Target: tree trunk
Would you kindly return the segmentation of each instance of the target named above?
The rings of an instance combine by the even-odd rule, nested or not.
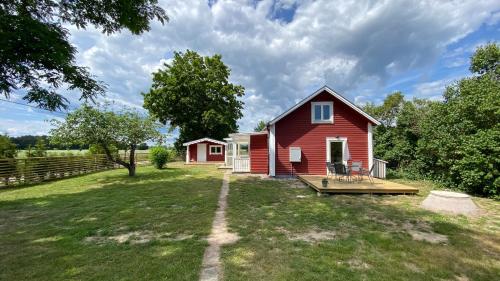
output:
[[[136,172],[136,168],[135,164],[132,166],[128,167],[129,176],[131,177],[135,176]]]
[[[121,165],[129,170],[129,176],[131,176],[135,175],[135,166],[134,164],[133,171],[132,173],[131,171],[130,164],[120,159],[118,155],[117,158],[114,158],[106,143],[101,143],[102,148],[103,148],[107,158],[110,161],[118,164]]]
[[[136,168],[135,155],[136,145],[131,145],[130,149],[129,160],[129,166],[128,168],[129,172],[129,176],[135,176]]]

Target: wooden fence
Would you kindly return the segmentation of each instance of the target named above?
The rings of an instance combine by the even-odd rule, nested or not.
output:
[[[0,187],[27,184],[62,178],[78,175],[115,168],[118,166],[110,161],[103,155],[83,155],[81,156],[65,156],[43,157],[37,157],[22,159],[0,159]]]

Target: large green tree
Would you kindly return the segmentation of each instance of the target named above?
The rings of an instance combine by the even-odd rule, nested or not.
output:
[[[369,104],[364,109],[381,120],[383,125],[376,127],[374,139],[375,145],[374,152],[376,156],[389,161],[391,168],[395,168],[402,175],[409,177],[425,177],[440,182],[448,187],[458,188],[468,192],[495,197],[500,197],[500,75],[500,48],[498,44],[488,44],[477,49],[471,59],[470,69],[474,75],[448,86],[443,96],[443,101],[432,101],[416,99],[408,102],[398,94],[388,96],[382,105]]]
[[[160,138],[159,127],[151,118],[144,117],[135,111],[128,110],[118,113],[106,110],[102,110],[85,105],[73,112],[69,113],[64,121],[53,120],[53,124],[55,128],[51,130],[52,141],[57,143],[68,144],[90,145],[99,146],[105,154],[108,160],[123,166],[129,170],[129,176],[134,176],[136,171],[135,151],[138,145],[146,141],[153,140],[157,140]],[[128,150],[129,160],[121,159],[120,155],[114,152],[114,148],[123,149]]]
[[[210,137],[216,139],[222,139],[230,133],[238,131],[237,120],[242,117],[243,102],[237,98],[244,96],[244,87],[227,82],[231,71],[222,61],[222,57],[218,55],[203,57],[193,51],[188,50],[184,53],[175,52],[172,64],[165,64],[163,68],[153,74],[153,84],[149,92],[144,94],[144,106],[151,115],[163,123],[168,123],[173,127],[179,127],[180,135],[176,143],[176,148],[180,149],[183,142],[204,137]]]
[[[500,65],[499,46],[495,44],[489,44],[479,48],[471,58],[471,69],[475,75],[461,80],[447,87],[443,97],[445,101],[434,106],[431,114],[422,122],[422,138],[419,144],[419,149],[425,163],[433,168],[434,177],[444,182],[448,185],[455,186],[467,191],[492,196],[500,196],[500,81],[498,77]]]
[[[71,90],[75,89],[81,91],[81,98],[87,100],[93,100],[96,96],[104,93],[105,87],[102,82],[97,81],[89,72],[87,68],[76,65],[75,60],[76,49],[69,41],[69,32],[63,25],[74,25],[79,28],[85,28],[89,25],[99,28],[105,33],[109,34],[126,29],[135,34],[139,34],[150,29],[150,22],[155,19],[163,23],[169,19],[163,9],[157,5],[157,0],[83,0],[79,1],[67,0],[0,0],[0,95],[8,96],[17,89],[24,89],[23,99],[50,110],[67,107],[68,100],[56,90],[62,86],[66,86]]]

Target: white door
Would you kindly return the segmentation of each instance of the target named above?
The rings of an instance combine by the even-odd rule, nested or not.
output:
[[[202,144],[197,144],[197,162],[206,162],[206,151],[207,145],[204,143],[200,143]]]

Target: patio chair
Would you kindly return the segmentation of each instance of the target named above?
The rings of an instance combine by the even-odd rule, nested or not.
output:
[[[334,169],[334,164],[330,162],[327,162],[326,165],[328,174],[327,175],[327,180],[330,176],[334,175],[332,176],[336,177],[335,168]]]
[[[370,169],[371,170],[361,169],[361,176],[362,176],[366,175],[368,178],[371,184],[375,183],[374,182],[373,179],[372,174],[374,167],[374,165],[372,165]]]
[[[340,163],[335,163],[334,166],[335,171],[335,175],[338,176],[338,180],[340,181],[346,178],[347,182],[351,180],[351,173],[350,171],[344,164]]]
[[[355,175],[358,181],[361,181],[362,179],[362,161],[353,161],[351,165],[351,172],[355,172],[353,174],[353,177],[355,173]]]

